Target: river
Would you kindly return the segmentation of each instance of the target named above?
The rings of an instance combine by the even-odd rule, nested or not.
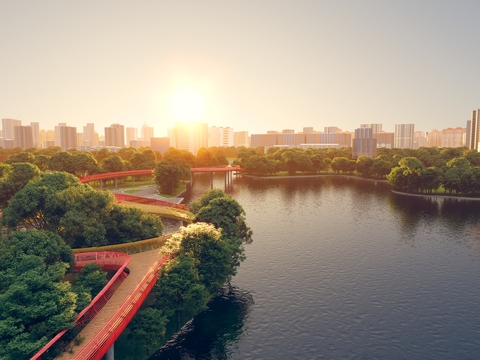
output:
[[[236,178],[230,191],[246,211],[248,225],[254,230],[253,243],[245,246],[247,258],[232,281],[232,289],[212,302],[208,310],[197,316],[149,359],[480,359],[480,202],[412,198],[393,194],[386,184],[346,178],[325,177],[321,178],[263,180],[244,178]],[[209,176],[196,175],[191,197],[195,198],[209,187]],[[223,177],[217,177],[214,186],[224,188]]]

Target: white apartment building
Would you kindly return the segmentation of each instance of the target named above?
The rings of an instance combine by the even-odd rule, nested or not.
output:
[[[404,148],[413,149],[414,135],[414,124],[396,124],[394,134],[394,148]]]
[[[208,132],[208,147],[216,146],[219,147],[228,147],[233,146],[234,142],[234,135],[233,128],[227,127],[209,127]]]

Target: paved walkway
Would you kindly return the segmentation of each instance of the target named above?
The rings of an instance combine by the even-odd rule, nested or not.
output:
[[[94,336],[102,327],[105,323],[109,321],[112,316],[131,294],[135,288],[155,262],[160,259],[159,248],[145,252],[131,255],[132,260],[128,267],[130,273],[127,277],[114,293],[112,297],[101,310],[80,333],[78,336],[84,338],[81,344],[73,347],[73,353],[65,352],[57,359],[72,359]]]

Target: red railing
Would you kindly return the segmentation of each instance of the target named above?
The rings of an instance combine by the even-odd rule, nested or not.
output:
[[[38,352],[30,360],[42,359],[52,347],[56,343],[62,341],[65,336],[69,333],[78,331],[96,315],[100,311],[123,281],[128,275],[126,266],[131,262],[131,257],[126,254],[118,252],[91,252],[85,253],[75,254],[76,265],[74,267],[75,270],[80,270],[85,264],[94,262],[105,270],[117,270],[115,274],[106,285],[84,310],[81,311],[75,320],[75,326],[71,329],[65,329],[59,333]]]
[[[122,201],[126,201],[133,202],[141,204],[145,204],[161,206],[170,207],[174,208],[188,211],[188,206],[182,204],[178,204],[162,200],[131,195],[122,193],[123,194],[114,193],[117,202],[121,203]]]
[[[168,257],[164,256],[157,261],[148,271],[129,296],[113,315],[108,322],[104,324],[91,340],[75,355],[73,359],[80,360],[89,360],[100,359],[108,350],[112,346],[134,316],[149,293],[157,281],[159,270],[166,261],[168,261]]]
[[[84,177],[80,177],[80,182],[82,183],[86,183],[94,181],[105,180],[124,177],[133,176],[149,175],[153,174],[153,169],[148,169],[150,170],[136,170],[117,172],[104,173],[100,174],[90,175]]]

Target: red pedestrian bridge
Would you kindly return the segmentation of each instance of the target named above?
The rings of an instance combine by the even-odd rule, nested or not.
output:
[[[146,251],[131,255],[114,251],[76,253],[75,258],[76,264],[74,269],[79,270],[87,263],[95,263],[101,266],[103,270],[116,270],[115,274],[104,288],[76,318],[74,329],[64,330],[58,334],[37,353],[31,359],[35,360],[47,358],[54,349],[55,344],[65,347],[64,352],[59,355],[58,359],[74,359],[78,360],[101,359],[113,345],[122,332],[136,313],[156,282],[158,277],[159,270],[169,258],[160,256],[158,248],[172,235],[168,235],[135,243],[117,245],[106,247],[110,249],[120,248],[125,249],[138,249],[139,243]],[[84,340],[78,345],[68,344],[69,335],[76,334]],[[76,252],[91,250],[89,249],[75,249]]]

